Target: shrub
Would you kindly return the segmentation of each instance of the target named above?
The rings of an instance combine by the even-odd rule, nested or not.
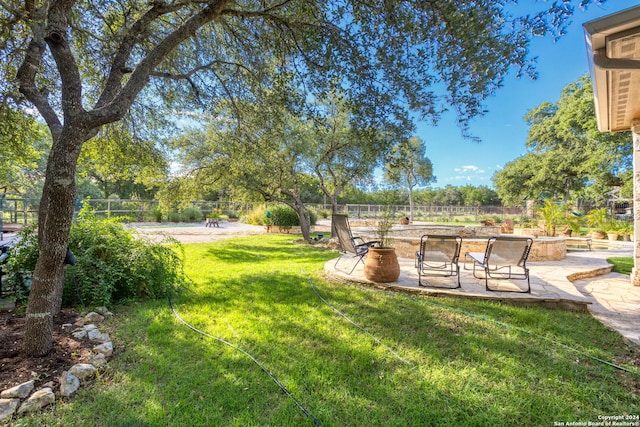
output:
[[[280,204],[269,209],[270,214],[269,219],[274,226],[285,227],[291,227],[300,225],[299,219],[296,212],[289,205]],[[310,225],[315,225],[317,221],[317,215],[313,209],[308,210],[310,221]]]
[[[151,220],[159,223],[162,222],[162,215],[163,217],[162,210],[158,207],[156,207],[147,214],[150,215]]]
[[[171,222],[176,223],[181,222],[182,218],[181,214],[177,212],[169,212],[167,216],[168,221]]]
[[[6,276],[5,286],[10,289],[14,289],[16,293],[15,299],[17,304],[21,304],[27,300],[33,271],[38,257],[38,252],[37,233],[35,224],[24,228],[18,234],[19,238],[16,243],[10,251],[10,255],[4,268]]]
[[[76,221],[72,224],[69,246],[76,256],[76,266],[66,266],[63,304],[70,305],[76,301],[84,305],[108,305],[121,301],[143,297],[158,298],[169,295],[187,282],[182,272],[182,259],[174,249],[181,246],[174,240],[170,241],[173,245],[154,243],[134,238],[132,233],[120,223],[111,219],[98,219],[86,206],[80,212]],[[35,267],[38,251],[35,228],[24,229],[21,241],[15,246],[10,257],[7,280],[19,288],[17,300],[24,300],[28,294],[27,284]]]
[[[270,219],[266,215],[267,209],[266,205],[257,205],[243,217],[243,222],[250,224],[257,225],[264,225],[270,223]]]
[[[229,218],[235,219],[239,218],[239,216],[237,212],[232,210],[226,209],[223,211],[223,215],[225,215]]]
[[[181,220],[185,222],[198,222],[203,220],[203,215],[199,208],[191,207],[183,210],[180,216],[181,216]]]
[[[274,206],[269,210],[271,214],[270,218],[271,222],[274,226],[285,227],[299,226],[300,225],[298,217],[295,211],[291,207],[287,205],[282,204]]]

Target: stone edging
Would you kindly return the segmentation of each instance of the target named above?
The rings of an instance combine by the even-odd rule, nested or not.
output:
[[[72,335],[77,339],[87,338],[97,343],[93,348],[93,353],[87,363],[80,363],[73,366],[67,371],[63,372],[59,378],[60,388],[57,394],[51,389],[54,385],[53,381],[45,384],[39,389],[34,392],[34,380],[20,384],[0,392],[0,421],[7,421],[14,416],[36,411],[56,402],[56,396],[68,398],[78,390],[81,384],[85,384],[95,375],[98,368],[106,364],[113,352],[113,344],[108,334],[100,332],[95,323],[104,322],[104,318],[114,316],[105,307],[99,307],[96,312],[90,312],[74,324],[65,324],[62,328],[71,328],[75,325],[79,327],[72,331]]]

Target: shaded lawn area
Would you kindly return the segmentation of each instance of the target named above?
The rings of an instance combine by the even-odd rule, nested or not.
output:
[[[608,330],[587,313],[519,307],[460,299],[416,298],[325,281],[321,274],[324,262],[338,255],[321,248],[290,244],[291,236],[263,235],[185,246],[186,270],[194,285],[173,301],[183,319],[202,331],[241,347],[263,364],[322,426],[553,425],[554,421],[598,421],[598,415],[640,414],[640,374],[622,371],[595,359],[603,359],[629,367],[634,356],[618,334]],[[117,309],[111,333],[116,349],[115,356],[101,377],[71,400],[58,403],[54,410],[20,420],[16,425],[133,426],[266,426],[315,425],[313,421],[246,355],[218,340],[196,333],[178,322],[165,301],[136,303]],[[313,286],[324,299],[376,337],[382,344],[343,318],[317,296]]]

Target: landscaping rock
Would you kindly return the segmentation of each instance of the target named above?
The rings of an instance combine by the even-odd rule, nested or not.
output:
[[[15,413],[21,399],[15,398],[11,399],[0,399],[0,421],[1,421],[10,417]]]
[[[104,316],[98,313],[94,312],[90,312],[84,316],[83,319],[84,323],[100,323],[104,321]]]
[[[105,365],[107,362],[105,355],[101,353],[97,353],[89,357],[89,358],[88,362],[93,365],[93,366],[98,367]]]
[[[113,347],[112,343],[109,341],[94,347],[93,350],[94,351],[98,353],[102,354],[106,357],[111,357],[113,352]]]
[[[98,340],[102,338],[102,333],[97,329],[87,330],[87,337],[91,340],[93,341]]]
[[[51,388],[42,388],[29,397],[20,407],[18,414],[35,411],[45,407],[50,404],[55,403],[55,396]]]
[[[80,380],[74,375],[66,371],[61,374],[60,380],[60,394],[64,397],[68,397],[80,388]]]
[[[106,307],[102,306],[96,308],[96,312],[100,314],[106,318],[109,317],[113,317],[113,313],[110,312]]]
[[[92,341],[102,342],[102,343],[111,341],[110,336],[106,333],[101,333],[99,330],[95,329],[97,330],[92,330],[88,332],[88,338]]]
[[[74,337],[78,339],[82,339],[86,337],[87,335],[87,331],[83,329],[78,329],[74,331],[73,330],[72,334]]]
[[[69,371],[72,375],[76,376],[79,380],[83,381],[91,377],[95,374],[96,370],[95,366],[88,364],[77,364],[71,367]]]
[[[5,390],[0,393],[0,398],[7,399],[16,398],[23,399],[27,397],[34,389],[34,381],[33,380],[26,382],[6,390]]]

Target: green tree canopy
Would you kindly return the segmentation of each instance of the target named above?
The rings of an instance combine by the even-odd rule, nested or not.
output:
[[[39,181],[44,178],[44,160],[49,149],[49,143],[46,127],[36,121],[34,116],[5,103],[0,103],[0,189],[4,189],[10,193],[34,197]]]
[[[139,196],[148,195],[146,190],[152,189],[165,180],[168,173],[168,162],[164,154],[159,148],[158,141],[144,139],[131,133],[119,123],[107,126],[93,139],[84,144],[79,160],[79,176],[86,176],[96,183],[102,191],[104,197],[108,197],[112,194],[116,194],[120,197],[128,198],[135,192]]]
[[[502,200],[509,204],[521,204],[525,199],[538,199],[542,193],[552,196],[557,200],[569,201],[572,194],[586,194],[583,190],[588,186],[610,189],[614,178],[630,168],[632,140],[628,132],[614,134],[598,132],[594,108],[592,85],[588,76],[582,76],[578,81],[571,83],[564,88],[559,99],[555,104],[545,102],[527,113],[525,119],[530,126],[527,141],[530,152],[508,164],[494,175],[494,184]]]

